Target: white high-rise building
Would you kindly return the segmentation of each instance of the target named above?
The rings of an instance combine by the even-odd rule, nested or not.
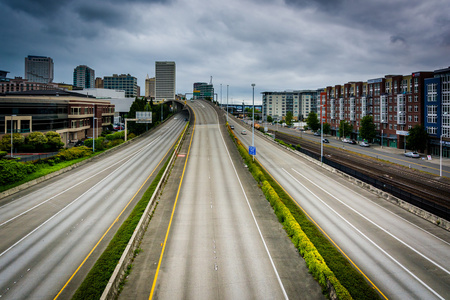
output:
[[[48,57],[40,56],[33,56],[29,55],[28,57],[25,57],[25,79],[31,82],[44,83],[52,83],[54,78],[54,66],[52,58]]]
[[[156,61],[155,64],[155,98],[156,102],[164,101],[169,100],[175,100],[176,86],[176,67],[175,62],[167,61]]]

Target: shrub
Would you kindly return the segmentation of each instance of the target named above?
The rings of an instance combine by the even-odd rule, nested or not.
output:
[[[5,151],[0,151],[0,159],[7,155],[9,153]]]
[[[13,160],[0,160],[0,184],[3,185],[15,182],[24,179],[26,175],[31,173],[35,171],[36,167],[32,164],[25,163],[21,163]]]
[[[58,163],[56,162],[63,161],[68,161],[79,158],[88,156],[92,154],[92,151],[85,146],[81,146],[79,147],[75,147],[68,149],[66,149],[62,151],[52,158],[53,162]]]

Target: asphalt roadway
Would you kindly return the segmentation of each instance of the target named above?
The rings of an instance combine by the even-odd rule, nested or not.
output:
[[[450,232],[414,215],[358,186],[341,176],[331,172],[310,161],[297,152],[284,149],[262,134],[255,133],[256,157],[262,164],[295,200],[302,209],[306,212],[353,263],[384,299],[444,299],[450,296]],[[242,127],[242,121],[229,118],[230,122],[235,125],[235,131],[247,147],[252,144],[252,134],[248,127]],[[248,131],[247,135],[238,134],[244,129]]]
[[[119,299],[314,299],[324,299],[319,285],[308,272],[304,262],[287,236],[269,204],[244,165],[235,147],[226,135],[225,127],[220,125],[216,111],[205,102],[195,101],[191,105],[196,115],[195,127],[189,138],[184,144],[143,240],[129,276]]]
[[[15,194],[0,200],[0,299],[6,299],[69,299],[94,263],[117,229],[139,199],[139,193],[145,190],[145,186],[151,183],[151,179],[163,158],[174,143],[186,124],[184,117],[177,120],[173,118],[149,134],[139,138],[129,144],[114,150],[103,156],[94,158],[91,162]]]

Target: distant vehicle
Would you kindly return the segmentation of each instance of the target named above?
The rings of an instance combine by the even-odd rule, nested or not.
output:
[[[348,140],[348,143],[351,144],[357,144],[355,140]]]
[[[124,130],[124,126],[123,125],[115,124],[113,127],[114,130]]]
[[[83,146],[84,145],[84,141],[80,140],[79,140],[74,144],[74,148],[75,147]]]
[[[415,158],[419,158],[420,156],[420,154],[419,153],[414,151],[415,152],[407,152],[403,154],[407,157]]]
[[[234,125],[230,125],[230,129],[234,130]]]
[[[347,138],[343,138],[342,141],[344,143],[348,143],[348,139]]]
[[[325,139],[322,140],[323,143],[329,143],[329,140],[325,138]]]
[[[366,142],[365,143],[364,141],[360,143],[360,146],[363,147],[370,147],[370,144]]]
[[[314,136],[320,136],[320,133],[318,132],[316,132],[315,131]]]
[[[241,134],[244,135],[248,134],[247,133],[247,131],[246,130],[242,130]]]

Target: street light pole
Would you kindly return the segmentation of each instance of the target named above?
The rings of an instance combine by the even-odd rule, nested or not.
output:
[[[226,108],[227,112],[227,124],[228,122],[228,95],[229,85],[227,85],[227,104]]]
[[[95,118],[96,120],[95,115],[95,104],[91,104],[93,105],[93,126],[92,124],[93,130],[92,134],[93,138],[93,153],[95,153]]]
[[[252,88],[252,107],[253,111],[252,116],[252,145],[254,148],[254,125],[255,127],[254,120],[254,113],[255,109],[254,104],[254,90],[255,84],[253,83],[251,84]]]
[[[440,140],[440,177],[442,177],[442,141],[443,135],[441,131]],[[442,126],[441,129],[442,131]]]
[[[383,148],[383,130],[380,132],[382,133],[381,136],[381,148]]]
[[[13,117],[17,116],[15,115],[11,115],[11,158],[13,158]]]
[[[322,111],[322,107],[323,107],[322,103],[320,105],[320,115],[321,131],[321,164],[323,161],[323,128]],[[320,102],[322,102],[322,99],[321,100]]]

